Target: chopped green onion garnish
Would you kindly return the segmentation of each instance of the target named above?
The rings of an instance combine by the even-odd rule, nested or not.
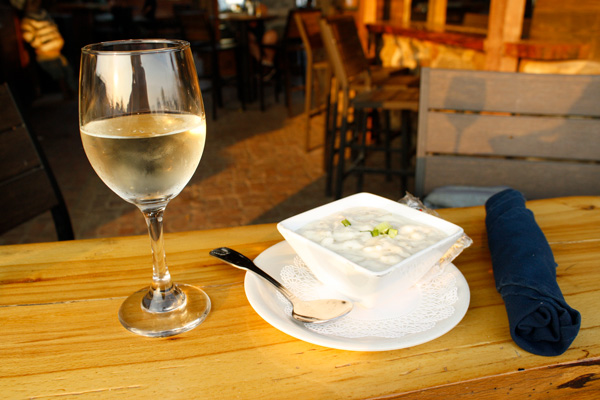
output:
[[[398,234],[398,230],[396,229],[391,228],[388,230],[388,234],[390,238],[394,238]]]
[[[387,233],[391,226],[388,222],[382,222],[375,227],[375,231],[376,230],[383,234]]]
[[[371,232],[371,236],[374,237],[378,236],[380,232],[379,231],[377,228],[373,229]]]
[[[345,219],[340,222],[346,227],[350,226],[352,224],[346,219]]]

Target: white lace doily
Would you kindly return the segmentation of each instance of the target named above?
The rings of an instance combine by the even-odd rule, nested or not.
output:
[[[319,324],[304,323],[305,327],[310,330],[322,334],[350,338],[372,337],[391,338],[398,338],[408,335],[426,331],[434,328],[437,322],[447,319],[455,313],[454,305],[458,299],[458,292],[455,275],[442,268],[435,266],[421,281],[408,291],[382,300],[383,304],[378,304],[377,309],[367,309],[356,303],[352,312],[342,318],[327,323]],[[282,268],[280,273],[282,283],[299,298],[307,300],[336,297],[341,298],[338,294],[334,293],[315,278],[300,258],[296,256],[293,265],[287,265]],[[281,295],[277,293],[278,298],[285,310],[286,314],[291,315],[292,309],[291,304]]]

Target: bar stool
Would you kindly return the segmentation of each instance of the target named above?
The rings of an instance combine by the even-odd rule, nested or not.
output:
[[[358,173],[357,190],[362,189],[362,174],[367,173],[383,173],[387,176],[401,174],[403,190],[406,186],[406,179],[412,172],[410,161],[412,149],[410,141],[410,112],[418,111],[419,98],[418,79],[412,76],[400,75],[384,75],[375,83],[360,41],[353,16],[336,16],[321,19],[320,24],[323,41],[335,75],[334,96],[331,107],[332,113],[326,140],[326,170],[327,174],[326,193],[337,198],[341,198],[344,179],[352,173]],[[403,124],[401,146],[397,149],[392,148],[393,133],[387,117],[391,111],[399,111],[403,117]],[[374,151],[384,151],[386,160],[384,168],[373,168],[364,166],[367,154]],[[367,130],[366,117],[370,115],[372,128],[376,128],[377,117],[381,111],[384,117],[383,129]],[[392,169],[391,162],[393,153],[398,153],[402,156],[400,169]],[[349,167],[346,169],[346,157],[350,158]],[[338,108],[342,114],[338,125]],[[338,97],[341,97],[341,105],[338,105]]]
[[[305,147],[306,151],[312,150],[311,143],[311,122],[312,118],[325,112],[327,107],[328,102],[327,98],[331,87],[331,69],[323,43],[319,25],[319,21],[322,16],[322,12],[317,9],[299,10],[295,15],[296,22],[305,50],[306,58],[305,96],[304,115],[306,127],[306,142]]]
[[[241,68],[240,57],[240,47],[236,41],[230,38],[224,39],[217,39],[217,25],[213,24],[207,11],[199,9],[176,9],[175,13],[184,39],[190,42],[191,49],[198,54],[207,54],[210,59],[210,71],[212,102],[212,114],[213,120],[217,120],[217,111],[218,107],[223,107],[222,85],[231,83],[236,85],[239,99],[242,109],[245,110],[246,106],[242,91],[241,80],[239,76]],[[222,75],[221,53],[233,53],[235,60],[235,74],[226,77]]]

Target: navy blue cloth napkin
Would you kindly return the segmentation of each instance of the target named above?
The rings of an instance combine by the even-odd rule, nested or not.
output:
[[[556,264],[551,249],[532,212],[526,208],[523,194],[513,189],[506,189],[488,199],[485,204],[486,212],[486,225],[496,287],[504,300],[508,316],[511,336],[520,347],[531,353],[544,356],[555,356],[564,353],[569,347],[579,332],[581,320],[580,313],[567,304],[556,281]]]

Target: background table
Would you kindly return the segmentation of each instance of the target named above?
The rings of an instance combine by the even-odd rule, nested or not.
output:
[[[600,391],[600,314],[597,310],[600,291],[600,197],[575,197],[528,202],[550,243],[558,263],[558,281],[569,304],[581,312],[583,321],[580,334],[566,354],[552,358],[536,356],[519,349],[510,338],[504,305],[494,286],[485,232],[483,207],[441,210],[443,217],[464,227],[475,243],[454,262],[470,284],[471,306],[458,327],[436,340],[411,348],[382,352],[356,352],[331,349],[301,341],[282,333],[261,319],[248,304],[243,287],[244,272],[223,264],[208,255],[209,249],[227,245],[253,257],[282,239],[274,224],[172,234],[166,236],[167,257],[175,280],[202,286],[212,299],[213,309],[207,320],[196,329],[171,338],[153,339],[136,336],[120,326],[116,312],[126,296],[149,282],[151,270],[148,238],[130,237],[0,247],[0,391],[3,399],[50,398],[106,399],[111,398],[189,398],[334,399],[383,398],[420,399],[495,398],[561,399],[571,395],[581,399],[598,398]]]
[[[242,79],[243,94],[246,104],[254,100],[252,94],[252,75],[254,72],[251,57],[249,35],[251,31],[255,35],[256,45],[260,47],[265,30],[264,23],[278,18],[273,15],[252,15],[240,13],[222,13],[218,15],[220,20],[232,23],[236,29],[236,36],[241,48],[241,71],[238,72],[239,78],[237,79]]]

